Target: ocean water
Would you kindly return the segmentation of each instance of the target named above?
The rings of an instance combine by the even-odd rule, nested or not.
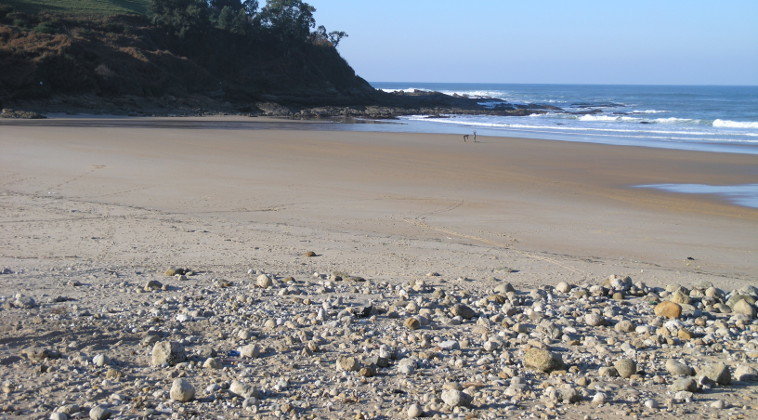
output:
[[[622,85],[472,84],[375,82],[372,86],[386,91],[405,90],[431,90],[477,98],[485,105],[489,104],[485,98],[496,98],[519,104],[531,103],[557,106],[564,110],[526,116],[446,115],[442,119],[421,115],[402,117],[400,123],[404,131],[467,134],[475,130],[482,135],[506,136],[678,149],[753,154],[758,154],[758,86],[658,86]]]
[[[648,185],[639,185],[634,187],[641,188],[651,188],[666,191],[685,194],[700,194],[717,195],[735,204],[746,207],[758,208],[758,184],[728,185],[729,186],[716,185],[694,184],[650,184]]]

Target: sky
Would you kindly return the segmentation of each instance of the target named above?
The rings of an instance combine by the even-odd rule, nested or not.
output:
[[[758,0],[656,0],[608,1],[565,0],[516,1],[504,0],[306,0],[316,8],[317,24],[326,26],[328,31],[341,30],[349,34],[338,47],[341,54],[364,79],[373,82],[559,83],[604,84],[758,85]]]

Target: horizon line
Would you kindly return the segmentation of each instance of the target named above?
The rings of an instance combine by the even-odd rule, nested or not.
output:
[[[565,85],[588,86],[678,86],[685,87],[689,86],[696,87],[758,87],[758,84],[683,84],[661,83],[577,83],[537,82],[440,82],[418,81],[366,81],[369,83],[398,83],[411,84],[415,83],[424,84],[473,84],[528,85]]]

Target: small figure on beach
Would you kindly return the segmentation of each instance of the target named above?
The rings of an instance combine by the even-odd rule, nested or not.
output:
[[[473,132],[473,142],[477,142],[477,134],[475,129]],[[467,135],[463,135],[463,140],[464,142],[468,142],[468,140],[470,137],[470,135],[466,134]]]

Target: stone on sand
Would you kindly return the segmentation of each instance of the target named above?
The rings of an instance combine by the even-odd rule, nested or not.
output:
[[[472,397],[467,394],[466,393],[456,389],[449,389],[442,392],[441,397],[444,403],[451,407],[465,406],[469,406],[472,401]]]
[[[698,375],[704,376],[715,382],[720,385],[727,385],[731,383],[732,378],[728,366],[722,363],[712,363],[707,365],[698,371]]]
[[[564,366],[560,356],[547,350],[535,348],[525,350],[522,362],[524,366],[539,371],[547,373],[561,368]]]
[[[619,360],[614,363],[614,367],[618,373],[622,378],[628,378],[636,373],[637,367],[635,362],[631,359],[627,358],[624,358]]]
[[[160,341],[155,343],[151,355],[151,364],[154,366],[172,366],[186,360],[186,356],[184,348],[180,343],[169,341]]]
[[[175,401],[184,402],[191,401],[195,396],[195,389],[186,379],[178,378],[173,381],[172,387],[170,389],[170,398]]]
[[[675,319],[680,317],[682,312],[682,308],[679,304],[669,301],[665,301],[660,303],[654,308],[654,312],[656,316],[669,318],[670,319]]]

